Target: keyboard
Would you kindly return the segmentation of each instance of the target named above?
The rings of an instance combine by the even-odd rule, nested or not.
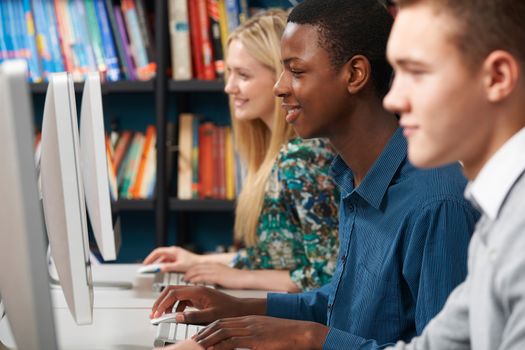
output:
[[[215,288],[215,286],[210,284],[195,284],[187,282],[183,280],[185,274],[181,273],[156,273],[153,283],[153,290],[156,292],[161,292],[166,286],[175,285],[200,285],[205,286],[211,288]]]
[[[160,323],[158,326],[157,332],[154,343],[154,347],[161,347],[170,344],[185,340],[190,338],[206,326],[178,323]]]
[[[186,340],[190,338],[206,326],[178,323],[161,323],[158,325],[157,334],[154,343],[154,347],[162,347],[171,344]],[[249,350],[251,349],[240,348],[236,348],[236,350]]]

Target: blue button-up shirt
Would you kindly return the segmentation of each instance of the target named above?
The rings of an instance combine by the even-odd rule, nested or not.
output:
[[[408,340],[421,332],[427,323],[442,307],[448,295],[456,285],[463,281],[466,275],[466,263],[468,243],[479,215],[462,196],[466,182],[458,164],[437,169],[421,170],[415,168],[407,161],[407,145],[401,130],[397,130],[360,185],[354,188],[353,173],[339,156],[332,165],[332,173],[341,190],[340,215],[340,249],[336,271],[330,284],[311,292],[299,294],[270,294],[267,303],[267,315],[292,319],[316,321],[327,325],[330,329],[324,344],[324,349],[375,349],[398,340]]]

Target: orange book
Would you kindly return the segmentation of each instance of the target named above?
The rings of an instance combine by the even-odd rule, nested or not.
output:
[[[150,147],[156,133],[155,127],[151,125],[148,126],[146,131],[145,142],[138,170],[136,179],[132,186],[131,191],[130,189],[131,194],[131,198],[136,199],[140,199],[140,191],[141,189],[148,157],[151,147]]]
[[[118,198],[118,191],[116,173],[114,163],[113,151],[109,137],[107,134],[105,138],[106,150],[106,155],[108,171],[108,177],[111,199],[115,202]]]
[[[200,198],[213,198],[214,194],[214,184],[215,170],[213,153],[214,153],[213,137],[215,126],[210,122],[205,122],[200,125],[199,130],[199,168],[200,190]]]

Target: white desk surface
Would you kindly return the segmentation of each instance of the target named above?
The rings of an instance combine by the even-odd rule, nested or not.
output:
[[[140,264],[106,264],[92,266],[93,277],[94,281],[131,283],[133,288],[125,290],[120,289],[94,288],[94,299],[93,325],[81,326],[76,325],[70,313],[60,288],[51,288],[55,322],[59,341],[60,349],[85,349],[96,350],[100,349],[119,350],[133,350],[152,349],[157,327],[151,325],[149,321],[150,309],[159,294],[152,291],[153,274],[142,275],[137,273]],[[262,298],[266,297],[267,291],[243,290],[220,290],[237,297]],[[4,319],[0,323],[0,339],[6,346],[13,346],[14,343],[10,334],[8,322]]]
[[[149,310],[143,309],[94,309],[93,316],[93,324],[80,326],[76,325],[68,309],[59,308],[54,310],[54,317],[58,341],[60,350],[96,350],[100,349],[115,350],[152,350],[156,332],[156,327],[151,325],[148,318]],[[8,323],[4,319],[0,324],[0,339],[6,346],[14,347],[14,342],[10,333]]]

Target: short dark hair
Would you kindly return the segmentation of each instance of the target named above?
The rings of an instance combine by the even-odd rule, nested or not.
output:
[[[525,63],[525,1],[521,0],[396,0],[397,5],[401,8],[420,3],[431,5],[436,10],[450,14],[455,21],[458,29],[452,32],[452,39],[466,60],[467,66],[474,66],[480,63],[494,50],[504,50],[514,55],[519,62]]]
[[[388,92],[392,75],[392,69],[386,58],[386,47],[393,21],[385,6],[377,0],[305,0],[293,8],[288,18],[288,22],[304,25],[311,25],[317,28],[319,33],[319,45],[328,52],[333,67],[338,69],[355,55],[364,55],[369,61],[372,68],[372,81],[379,97],[383,97]]]

